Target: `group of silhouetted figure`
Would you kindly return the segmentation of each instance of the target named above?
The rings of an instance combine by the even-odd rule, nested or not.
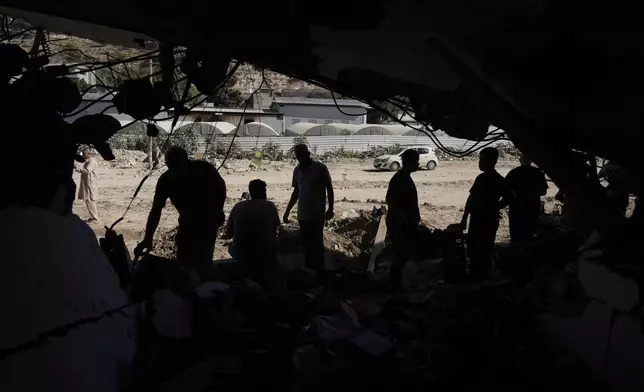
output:
[[[226,185],[216,168],[207,161],[189,159],[187,152],[181,147],[171,147],[166,154],[167,171],[161,175],[157,183],[152,209],[149,215],[144,240],[135,248],[135,254],[139,255],[153,248],[153,238],[161,217],[161,212],[169,198],[179,213],[179,225],[176,238],[176,255],[179,262],[196,273],[200,279],[207,279],[211,272],[215,243],[218,230],[226,221],[223,208],[226,200]],[[233,240],[229,250],[233,258],[237,260],[244,276],[261,283],[277,269],[277,231],[281,223],[275,204],[267,200],[267,184],[260,180],[252,180],[249,185],[249,198],[238,203],[233,207],[226,225],[226,234]],[[331,177],[325,164],[313,160],[306,145],[297,145],[294,150],[298,164],[293,173],[292,185],[293,191],[282,221],[289,223],[292,208],[298,203],[298,219],[306,266],[320,276],[324,268],[324,248],[323,231],[325,221],[333,217],[334,196]]]
[[[500,211],[509,205],[510,236],[512,242],[519,242],[533,237],[541,209],[541,196],[545,195],[548,188],[544,173],[539,169],[533,166],[527,158],[521,157],[521,166],[510,171],[505,178],[496,171],[495,167],[498,160],[498,150],[492,147],[487,147],[480,151],[479,167],[482,172],[476,179],[470,190],[461,222],[461,229],[468,229],[467,238],[467,249],[469,260],[470,277],[472,281],[478,281],[491,275],[496,235],[501,217]],[[411,173],[419,169],[419,155],[414,149],[408,149],[402,155],[402,168],[394,175],[389,184],[386,200],[388,207],[387,224],[388,232],[396,257],[390,269],[390,281],[394,286],[400,283],[404,264],[409,258],[416,245],[418,228],[421,223],[417,191]]]
[[[261,180],[252,180],[249,185],[250,197],[237,203],[232,210],[226,224],[226,233],[232,240],[230,251],[232,257],[237,260],[245,276],[259,282],[263,281],[277,269],[277,232],[282,222],[288,224],[293,207],[298,204],[297,217],[306,266],[319,277],[325,270],[324,223],[334,217],[334,193],[329,169],[323,163],[313,160],[307,146],[302,144],[294,148],[298,164],[294,169],[292,181],[293,192],[281,220],[275,205],[267,199],[267,184]],[[169,198],[179,213],[179,225],[176,238],[176,255],[180,263],[193,270],[202,279],[207,278],[211,270],[217,231],[226,221],[223,208],[226,200],[226,185],[216,168],[207,161],[189,159],[187,152],[179,147],[172,147],[166,154],[167,171],[159,178],[143,241],[135,248],[135,254],[141,254],[153,248],[153,238],[161,217],[161,212]],[[523,156],[520,166],[511,170],[505,178],[495,170],[499,154],[497,149],[489,147],[480,151],[479,166],[481,171],[470,190],[461,223],[462,230],[467,229],[467,247],[470,275],[476,281],[490,276],[496,235],[501,217],[500,211],[508,205],[511,242],[519,242],[533,237],[538,218],[543,209],[541,199],[548,189],[544,173]],[[388,237],[393,247],[395,259],[390,268],[390,281],[394,286],[400,282],[404,263],[410,258],[417,238],[414,234],[421,224],[417,189],[410,174],[419,169],[419,154],[410,148],[402,154],[402,168],[391,177],[386,197],[388,212],[386,218]]]

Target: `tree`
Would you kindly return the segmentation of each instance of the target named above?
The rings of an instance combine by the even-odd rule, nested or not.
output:
[[[217,107],[241,107],[244,101],[241,92],[234,88],[237,83],[237,79],[234,74],[223,87],[217,91],[206,100],[211,103]]]
[[[400,118],[402,111],[399,107],[387,101],[378,101],[373,104],[385,110],[383,111],[375,109],[367,113],[367,122],[373,124],[383,124],[395,122],[395,121],[390,115]]]

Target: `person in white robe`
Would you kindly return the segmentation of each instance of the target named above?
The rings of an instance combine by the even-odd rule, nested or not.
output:
[[[89,211],[90,217],[87,221],[92,222],[99,220],[97,205],[98,195],[98,177],[97,173],[98,163],[95,157],[94,157],[91,149],[88,147],[83,150],[82,154],[85,161],[82,165],[76,165],[75,170],[81,174],[81,179],[78,192],[78,200],[84,200]]]

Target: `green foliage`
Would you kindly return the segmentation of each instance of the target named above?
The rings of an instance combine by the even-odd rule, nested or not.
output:
[[[168,144],[170,146],[178,146],[183,148],[187,151],[189,155],[193,155],[197,152],[198,146],[198,137],[197,130],[193,127],[187,126],[189,127],[182,127],[174,131],[170,137]]]
[[[176,88],[173,88],[173,95],[175,100],[180,101],[184,98],[183,97],[184,91],[186,87],[187,80],[182,80],[176,83]],[[186,98],[188,100],[193,98],[200,94],[194,85],[190,84]],[[194,100],[197,102],[200,100]],[[193,105],[196,102],[192,102]]]
[[[361,158],[375,158],[382,155],[389,155],[394,153],[401,148],[401,144],[397,144],[390,146],[372,146],[367,150],[362,152]]]
[[[130,64],[123,64],[115,65],[109,68],[100,69],[95,72],[98,83],[114,88],[119,87],[124,81],[140,79],[150,75],[149,65],[144,63],[134,63]],[[152,73],[159,71],[158,67],[153,66]],[[118,52],[114,58],[121,58]],[[127,56],[123,56],[123,58],[127,58]]]
[[[208,160],[223,159],[226,155],[230,147],[230,152],[228,158],[235,159],[243,159],[253,154],[243,151],[240,144],[236,141],[232,142],[232,146],[230,140],[226,138],[221,138],[212,141],[208,145],[205,155],[205,158]]]
[[[499,159],[519,159],[521,152],[512,142],[508,142],[506,143],[500,143],[495,146],[499,152]]]
[[[289,159],[294,159],[295,157],[295,146],[302,144],[303,144],[310,148],[310,145],[305,135],[298,135],[293,137],[292,142],[293,140],[293,145],[289,150],[286,155]]]
[[[274,161],[282,161],[284,158],[284,153],[280,145],[276,143],[271,141],[262,146],[261,151],[263,159]]]
[[[75,80],[79,91],[80,92],[82,93],[86,91],[89,86],[85,80],[80,78]]]
[[[296,135],[298,136],[294,136],[292,140],[293,146],[294,147],[297,145],[303,144],[307,146],[308,147],[310,147],[310,145],[306,136],[304,135]]]
[[[321,155],[320,160],[327,161],[335,159],[363,158],[363,153],[358,151],[344,149],[345,147],[335,148]]]
[[[147,152],[148,148],[148,142],[147,129],[145,124],[141,122],[136,122],[120,130],[107,141],[113,149],[138,150]]]
[[[472,152],[464,156],[460,157],[456,157],[449,153],[445,152],[440,149],[436,149],[435,154],[439,160],[474,160],[478,159],[479,152],[477,151]],[[463,153],[467,150],[463,148],[449,147],[450,151],[457,153]]]
[[[214,94],[206,100],[211,103],[217,107],[241,107],[244,101],[242,97],[241,92],[233,88],[237,82],[237,78],[233,75],[227,83],[219,90]]]
[[[394,122],[390,115],[390,114],[396,117],[396,118],[400,118],[402,111],[399,107],[394,104],[387,101],[377,101],[373,103],[384,111],[378,110],[374,110],[367,113],[367,122],[373,124],[383,124],[390,123]],[[403,97],[397,97],[401,100],[405,101],[407,99]]]
[[[139,135],[135,135],[121,134],[117,133],[108,140],[108,142],[112,149],[137,150],[147,152],[148,148],[148,140],[147,136]]]

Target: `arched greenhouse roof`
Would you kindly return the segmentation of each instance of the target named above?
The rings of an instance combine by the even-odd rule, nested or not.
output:
[[[250,123],[240,126],[237,135],[240,136],[280,136],[278,132],[274,130],[271,126],[261,122],[252,122]]]
[[[349,135],[352,133],[344,128],[339,128],[335,125],[331,124],[321,124],[309,123],[306,122],[294,124],[287,128],[285,134],[287,136],[296,136],[300,135],[309,136],[332,136]]]

